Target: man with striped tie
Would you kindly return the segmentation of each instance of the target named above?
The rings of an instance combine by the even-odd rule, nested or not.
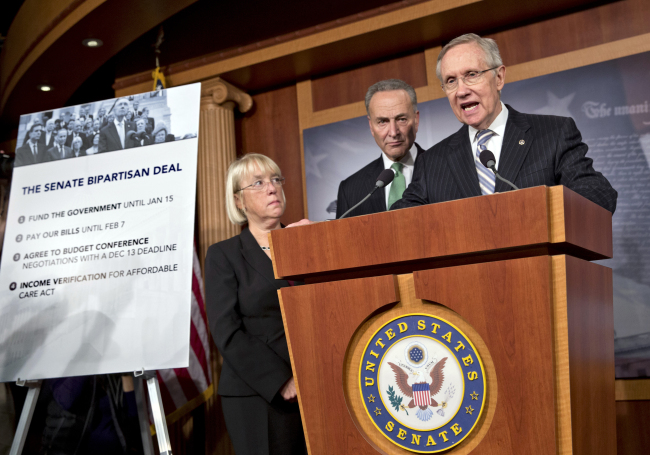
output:
[[[584,143],[573,119],[564,117],[523,114],[502,103],[500,97],[506,73],[496,42],[473,34],[466,34],[452,40],[441,51],[438,57],[436,72],[454,113],[463,126],[460,130],[437,144],[424,154],[415,167],[412,182],[391,209],[397,209],[507,191],[511,189],[506,183],[495,179],[494,173],[483,166],[478,158],[481,151],[488,149],[493,152],[499,174],[520,188],[544,185],[563,185],[613,213],[616,207],[617,193],[602,174],[594,170],[591,159],[586,156],[588,148]]]

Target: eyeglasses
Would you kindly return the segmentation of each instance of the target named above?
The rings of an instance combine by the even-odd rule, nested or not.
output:
[[[444,84],[441,84],[442,88],[445,93],[452,93],[456,91],[458,87],[458,81],[459,79],[463,81],[463,83],[469,86],[477,84],[482,81],[484,73],[499,68],[499,66],[492,68],[481,71],[471,71],[466,74],[458,78],[451,78],[447,80]]]
[[[237,190],[237,192],[242,191],[249,188],[254,191],[262,191],[266,190],[269,184],[272,184],[275,188],[279,188],[283,186],[285,182],[285,177],[273,177],[268,181],[258,180],[251,184],[246,187]]]

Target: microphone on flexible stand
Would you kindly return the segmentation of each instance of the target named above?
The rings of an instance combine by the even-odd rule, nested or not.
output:
[[[497,172],[496,167],[496,160],[494,155],[491,151],[486,149],[480,153],[479,158],[482,164],[487,168],[492,170],[497,178],[511,186],[513,189],[518,190],[519,188],[509,181],[505,179]]]
[[[364,202],[379,188],[385,187],[387,185],[392,182],[395,176],[395,172],[391,169],[386,169],[381,172],[376,181],[375,186],[371,192],[359,202],[348,210],[342,215],[337,219],[342,219],[346,216],[352,211],[359,206]]]

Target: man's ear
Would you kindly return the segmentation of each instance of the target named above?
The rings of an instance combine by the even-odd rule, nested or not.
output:
[[[497,86],[497,90],[500,92],[505,84],[506,68],[506,67],[502,65],[502,66],[497,69],[496,80]]]

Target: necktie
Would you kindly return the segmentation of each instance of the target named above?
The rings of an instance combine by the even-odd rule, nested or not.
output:
[[[394,162],[391,167],[395,171],[395,176],[390,188],[387,209],[390,210],[390,207],[397,201],[401,199],[403,193],[406,188],[405,176],[402,172],[403,164],[398,162]]]
[[[495,189],[495,183],[496,177],[492,171],[484,166],[480,161],[479,156],[482,151],[486,150],[487,141],[496,133],[488,129],[477,132],[478,145],[476,153],[475,163],[478,175],[482,195],[493,194]]]
[[[37,152],[38,154],[37,148],[37,144],[35,143],[31,144],[33,145],[33,154],[36,159],[37,156]]]
[[[65,158],[64,153],[63,147],[61,145],[57,146],[59,147],[59,150],[61,154],[61,158]]]

